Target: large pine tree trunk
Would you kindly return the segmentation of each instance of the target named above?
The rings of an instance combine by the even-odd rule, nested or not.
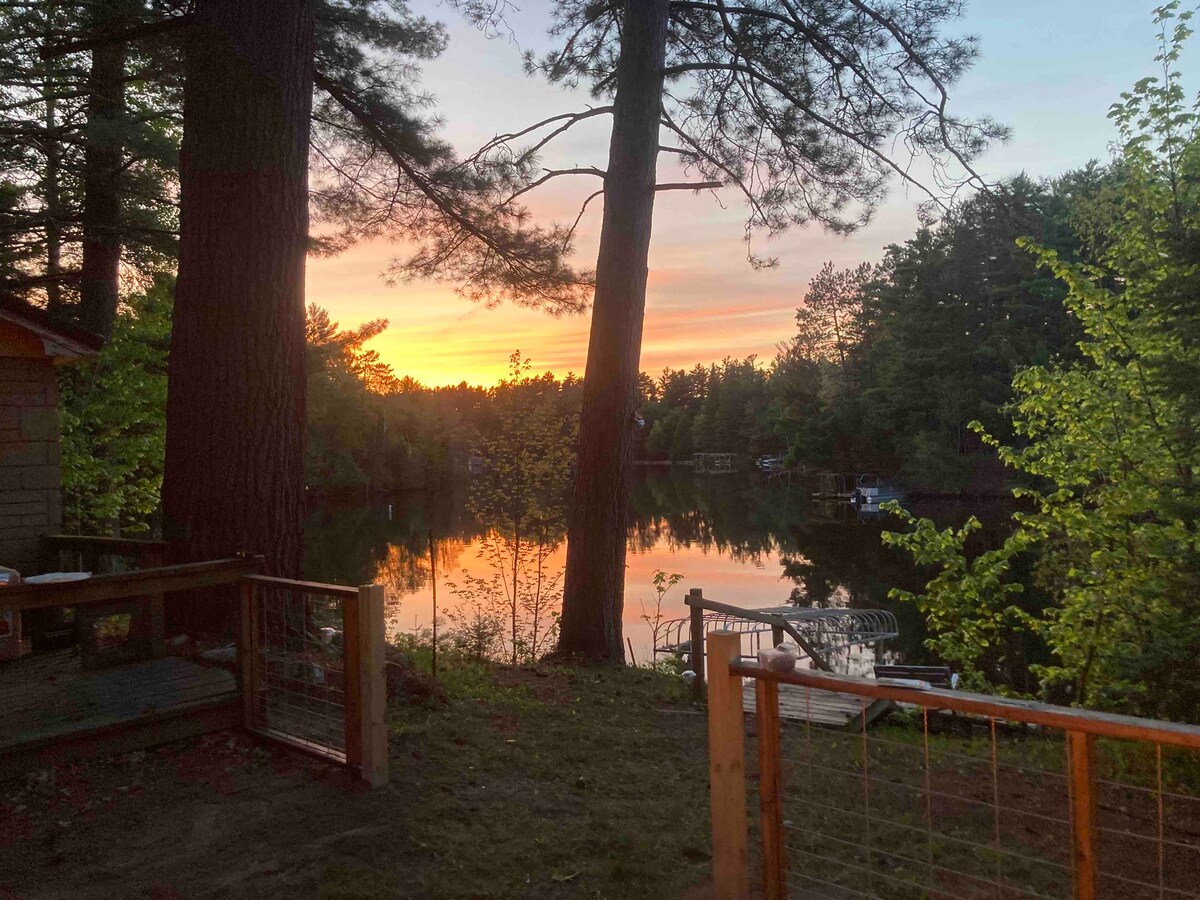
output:
[[[622,619],[626,548],[626,521],[632,462],[640,352],[648,270],[669,0],[626,0],[605,192],[604,209],[579,431],[577,472],[570,524],[559,652],[623,663]]]
[[[92,52],[92,63],[89,75],[88,124],[84,168],[84,202],[82,220],[82,256],[80,286],[80,325],[107,338],[111,333],[119,296],[119,277],[122,242],[119,178],[123,151],[122,135],[125,100],[125,73],[127,45],[123,40],[99,45]],[[110,0],[100,6],[103,24],[113,24],[115,3]]]
[[[61,276],[62,228],[62,208],[60,192],[61,147],[59,142],[56,92],[58,88],[52,75],[48,70],[43,83],[45,144],[44,149],[45,161],[42,187],[45,221],[46,265],[46,292],[48,309],[55,314],[60,313],[63,305]]]
[[[176,561],[221,557],[238,552],[263,553],[271,573],[298,577],[302,565],[303,451],[305,423],[304,284],[307,231],[307,162],[314,61],[313,9],[305,0],[199,0],[187,50],[181,178],[182,206],[180,257],[169,364],[166,463],[163,491],[164,531]],[[172,603],[168,623],[175,628],[211,630],[227,626],[229,611],[212,603]]]

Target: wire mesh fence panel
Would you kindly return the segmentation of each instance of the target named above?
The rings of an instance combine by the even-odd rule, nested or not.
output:
[[[352,602],[340,597],[312,594],[299,587],[255,584],[252,595],[253,634],[254,645],[247,717],[249,726],[313,750],[345,760],[348,708],[343,603]]]
[[[968,718],[915,708],[902,710],[886,722],[867,726],[862,716],[845,729],[785,720],[780,730],[784,851],[788,892],[793,897],[963,898],[1073,897],[1080,874],[1071,793],[1080,773],[1072,773],[1065,732],[998,719]],[[1096,747],[1094,827],[1089,829],[1099,863],[1096,896],[1122,899],[1200,897],[1200,763],[1195,752],[1142,741],[1099,740]],[[805,686],[805,702],[819,707],[823,691]],[[759,774],[747,752],[752,794]],[[752,839],[757,844],[761,829],[754,825]],[[864,713],[872,701],[863,697]]]
[[[1101,894],[1135,900],[1142,898],[1200,898],[1200,754],[1184,749],[1124,740],[1100,740],[1097,749],[1097,846]]]

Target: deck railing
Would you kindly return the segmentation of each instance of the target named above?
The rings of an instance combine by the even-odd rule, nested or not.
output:
[[[372,786],[385,784],[389,774],[385,725],[386,689],[383,586],[371,584],[356,588],[252,575],[241,580],[242,631],[239,643],[239,661],[245,725],[250,730],[352,767]]]
[[[808,671],[768,672],[742,657],[740,636],[731,632],[710,632],[707,639],[714,894],[721,899],[751,896],[751,833],[756,833],[763,895],[771,899],[796,896],[915,898],[1044,897],[1196,898],[1200,890],[1200,728],[956,691],[921,689]],[[900,703],[912,726],[869,730],[865,715],[847,731],[780,720],[779,691],[799,691],[805,698],[824,691],[860,697],[864,710],[878,698]],[[747,767],[742,683],[754,679],[756,752]],[[757,818],[747,816],[747,768],[757,779]]]
[[[240,585],[241,625],[237,640],[236,665],[245,727],[265,736],[352,767],[373,787],[387,782],[387,750],[385,724],[386,685],[383,587],[371,584],[356,588],[261,576],[262,557],[242,557],[98,575],[81,581],[6,586],[0,596],[4,608],[22,612],[67,608],[92,612],[85,620],[124,611],[130,604],[152,599],[161,609],[154,618],[156,645],[162,642],[161,598],[167,593]],[[130,635],[137,650],[133,659],[162,655],[147,649],[137,635]],[[129,548],[120,541],[107,549],[115,554]]]

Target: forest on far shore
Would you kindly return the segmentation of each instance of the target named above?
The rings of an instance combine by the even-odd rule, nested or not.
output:
[[[884,249],[882,261],[840,271],[826,264],[797,303],[795,331],[781,336],[774,359],[735,359],[642,375],[637,459],[652,461],[689,461],[693,452],[736,453],[747,463],[760,455],[777,455],[804,471],[879,472],[931,491],[1005,493],[1002,467],[967,424],[977,419],[993,434],[1008,437],[1004,408],[1012,399],[1012,377],[1027,366],[1076,358],[1080,328],[1063,304],[1066,288],[1015,242],[1024,236],[1072,261],[1089,253],[1073,224],[1117,175],[1095,164],[1052,180],[1012,179],[989,196],[975,196],[907,241]],[[519,382],[531,405],[554,393],[559,415],[577,416],[582,382],[574,373],[519,376],[490,389],[466,384],[429,388],[394,372],[370,349],[369,340],[387,327],[385,320],[343,331],[318,307],[309,313],[310,413],[308,484],[321,492],[431,488],[459,477],[497,428],[496,398]],[[523,354],[536,371],[536,351]]]
[[[877,472],[933,492],[1004,493],[1003,468],[967,424],[980,420],[993,435],[1009,436],[1004,406],[1012,400],[1013,375],[1031,365],[1076,358],[1080,327],[1064,306],[1065,287],[1016,244],[1023,236],[1071,261],[1087,261],[1095,250],[1078,236],[1100,197],[1120,176],[1114,168],[1094,164],[1054,179],[1015,177],[989,195],[976,195],[905,242],[885,247],[881,261],[841,270],[827,263],[797,302],[796,329],[781,336],[774,359],[732,359],[642,375],[638,460],[687,461],[696,452],[732,452],[748,460],[773,454],[806,471]],[[491,387],[466,384],[430,388],[393,370],[369,345],[389,325],[385,319],[343,329],[320,307],[310,306],[307,321],[309,400],[306,482],[310,490],[324,494],[433,489],[459,479],[499,426],[498,397],[515,388],[532,405],[554,394],[553,415],[576,418],[583,384],[576,374],[520,374]],[[68,486],[68,510],[86,522],[118,517],[135,526],[161,478],[161,448],[172,284],[165,278],[123,306],[115,327],[119,337],[135,331],[137,340],[113,340],[92,368],[63,371],[68,436],[74,436],[81,477]],[[132,403],[145,427],[131,430],[119,420]],[[131,385],[131,362],[137,362],[137,384]],[[536,353],[521,357],[536,370]]]

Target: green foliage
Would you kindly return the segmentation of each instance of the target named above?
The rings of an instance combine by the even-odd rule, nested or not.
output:
[[[655,595],[653,606],[648,608],[643,601],[641,620],[651,629],[652,639],[652,654],[661,646],[660,635],[664,619],[662,604],[666,594],[685,577],[679,573],[668,574],[660,569],[655,569],[652,578],[652,584]],[[663,660],[662,670],[676,673],[680,670],[678,666],[679,659]],[[651,664],[657,668],[658,664],[652,655]]]
[[[796,313],[796,331],[765,368],[751,359],[663,372],[658,379],[642,378],[643,412],[647,425],[642,455],[652,460],[685,459],[694,451],[784,455],[787,465],[847,472],[876,471],[901,474],[912,485],[949,492],[966,489],[996,493],[1004,488],[994,456],[967,427],[972,420],[982,420],[992,432],[1008,436],[1002,409],[1013,397],[1012,378],[1022,367],[1075,356],[1080,327],[1062,303],[1066,288],[1016,245],[1016,238],[1032,237],[1074,260],[1081,242],[1071,225],[1082,204],[1101,190],[1111,175],[1091,166],[1056,180],[1038,183],[1022,176],[954,207],[937,225],[924,228],[907,242],[887,248],[882,263],[839,270],[828,262],[813,279]]]
[[[1112,108],[1124,144],[1115,179],[1084,206],[1081,230],[1096,259],[1089,266],[1065,261],[1056,251],[1022,241],[1036,260],[1067,287],[1066,306],[1084,332],[1077,361],[1029,367],[1014,379],[1013,430],[1020,443],[1006,444],[977,422],[972,427],[1033,485],[1017,492],[1033,509],[1016,515],[1017,535],[984,568],[1002,576],[1004,554],[1037,543],[1040,552],[1036,581],[1054,600],[1042,614],[1023,621],[1053,652],[1053,662],[1036,669],[1045,689],[1079,702],[1194,720],[1200,710],[1200,680],[1194,672],[1200,645],[1198,502],[1193,476],[1200,461],[1198,380],[1200,372],[1200,271],[1194,251],[1200,236],[1200,155],[1195,108],[1185,100],[1176,66],[1191,16],[1170,3],[1158,10],[1163,78],[1142,80]],[[944,569],[922,598],[943,643],[947,628],[988,629],[995,613],[992,596],[1016,587],[993,578],[985,592],[962,574],[970,572],[961,543],[928,541],[931,525],[919,522],[915,531],[894,541]]]
[[[88,147],[120,147],[123,163],[112,178],[122,203],[121,221],[104,223],[120,232],[126,269],[147,279],[169,267],[174,254],[178,212],[174,188],[181,130],[176,114],[181,103],[182,70],[171,49],[156,41],[134,42],[126,50],[126,67],[130,72],[153,73],[154,77],[132,76],[125,81],[123,107],[112,116],[95,116],[89,108],[92,54],[82,51],[42,60],[41,49],[128,20],[161,13],[171,0],[45,0],[27,3],[9,3],[0,8],[0,54],[6,62],[0,90],[0,126],[5,136],[0,151],[0,281],[8,291],[57,307],[60,312],[74,314],[79,285],[82,230],[87,211],[84,188]]]
[[[158,506],[165,446],[166,375],[173,279],[161,276],[148,291],[129,297],[119,310],[111,339],[95,359],[59,369],[60,416],[65,528],[72,532],[98,534],[126,532],[134,534],[149,532]]]
[[[975,418],[995,429],[1004,427],[999,409],[1012,398],[1011,378],[1020,368],[1072,353],[1079,331],[1060,301],[1065,291],[1013,243],[1026,235],[1047,241],[1071,258],[1079,242],[1065,222],[1080,199],[1096,188],[1100,175],[1091,168],[1053,182],[1036,183],[1023,176],[957,205],[935,226],[926,227],[905,243],[888,247],[879,266],[836,271],[829,263],[815,277],[797,313],[797,332],[777,356],[772,379],[774,429],[787,436],[792,459],[823,470],[899,473],[912,485],[942,491],[998,490],[1002,485],[979,482],[989,458],[967,426]]]
[[[1003,650],[1011,630],[1021,627],[1027,614],[1012,601],[1025,590],[1022,584],[1008,580],[1013,557],[1033,543],[1030,534],[1018,529],[1000,547],[969,558],[966,549],[968,538],[982,526],[974,515],[961,527],[940,529],[930,520],[917,518],[893,501],[883,506],[911,527],[910,532],[884,532],[881,536],[885,545],[905,549],[919,566],[936,566],[941,569],[920,594],[895,588],[889,591],[889,599],[914,603],[926,617],[931,636],[926,645],[962,675],[965,687],[978,690],[987,686],[987,675],[1002,659]]]
[[[769,407],[771,400],[768,388],[769,374],[753,356],[741,360],[729,358],[709,366],[698,365],[689,370],[665,369],[656,380],[642,375],[640,412],[646,423],[640,434],[643,442],[636,451],[647,459],[689,461],[693,452],[726,452],[755,455],[776,450],[781,443],[770,431]]]
[[[493,421],[476,449],[483,470],[472,482],[469,505],[488,531],[479,545],[478,556],[487,562],[489,575],[479,577],[464,571],[460,583],[451,585],[461,602],[457,608],[445,610],[452,623],[451,641],[480,658],[503,658],[513,663],[536,660],[551,647],[556,637],[562,594],[563,569],[552,566],[551,559],[566,535],[566,504],[577,426],[577,383],[572,377],[561,383],[550,374],[531,376],[531,363],[517,351],[510,358],[510,374],[487,393]]]

